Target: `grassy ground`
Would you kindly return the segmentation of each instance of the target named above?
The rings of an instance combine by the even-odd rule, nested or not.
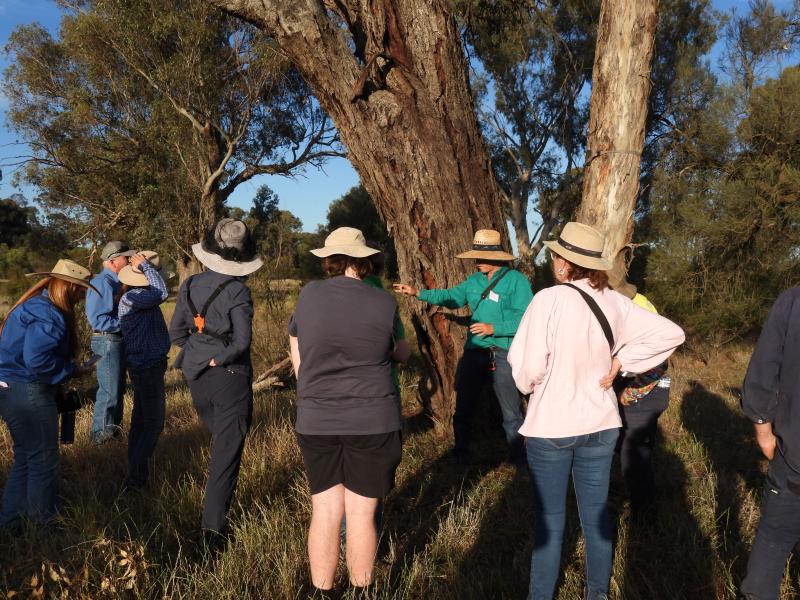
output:
[[[209,438],[197,420],[179,373],[168,373],[168,418],[155,458],[150,491],[126,496],[119,491],[125,475],[126,438],[96,449],[88,443],[90,410],[79,413],[76,443],[63,448],[60,476],[65,528],[57,533],[30,530],[19,538],[0,537],[0,589],[10,596],[49,598],[303,598],[308,575],[304,540],[309,517],[309,496],[292,430],[294,394],[290,389],[256,394],[254,422],[246,447],[236,500],[231,515],[235,538],[229,550],[214,560],[200,553],[198,530]],[[712,355],[707,365],[680,355],[674,360],[672,403],[661,421],[662,443],[655,460],[661,493],[659,510],[648,523],[630,523],[618,475],[613,482],[612,500],[618,535],[611,597],[622,599],[734,599],[757,521],[762,464],[736,399],[748,355],[745,348]],[[439,438],[413,401],[414,374],[401,372],[404,389],[405,447],[396,488],[387,500],[377,576],[377,598],[523,598],[526,594],[532,538],[532,495],[527,473],[504,464],[499,411],[487,406],[476,430],[483,462],[468,469],[458,469],[446,459],[447,442]],[[574,503],[570,505],[559,599],[573,600],[582,596],[582,546]],[[283,335],[281,328],[257,326],[257,351],[269,362],[272,343]],[[5,478],[12,457],[7,429],[0,427],[0,477]],[[800,588],[796,567],[788,569],[782,598],[793,598]]]

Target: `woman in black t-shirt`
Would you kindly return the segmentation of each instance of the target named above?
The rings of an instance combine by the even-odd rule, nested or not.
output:
[[[298,385],[296,433],[308,477],[312,500],[312,513],[308,544],[312,583],[318,593],[332,589],[339,556],[340,528],[342,518],[346,516],[347,561],[351,584],[358,589],[370,585],[377,544],[376,511],[381,498],[394,486],[394,475],[401,458],[400,403],[391,375],[391,357],[405,363],[410,350],[404,341],[396,341],[394,331],[397,304],[392,296],[360,281],[372,271],[369,256],[379,251],[367,247],[361,231],[350,228],[339,228],[329,235],[323,248],[311,251],[322,259],[327,279],[308,283],[301,291],[297,306],[289,324],[291,354]]]

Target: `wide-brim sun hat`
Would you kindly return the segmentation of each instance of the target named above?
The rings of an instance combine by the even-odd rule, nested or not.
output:
[[[619,253],[615,259],[612,268],[607,273],[609,285],[612,289],[631,299],[636,296],[637,290],[636,286],[627,281],[627,272],[625,261],[625,251]]]
[[[92,276],[91,272],[87,269],[69,259],[59,259],[51,271],[47,272],[28,273],[25,277],[52,277],[73,283],[86,288],[90,288],[99,293],[97,289],[88,282]]]
[[[505,251],[502,245],[502,238],[498,231],[490,229],[481,229],[476,232],[473,239],[473,245],[472,250],[458,254],[455,258],[464,259],[479,259],[499,261],[511,261],[516,259],[513,255]]]
[[[607,271],[613,267],[613,261],[603,256],[604,238],[602,233],[590,226],[575,222],[569,222],[565,226],[557,240],[544,241],[544,245],[553,252],[573,264],[589,269]]]
[[[118,279],[123,284],[136,287],[149,286],[149,282],[145,274],[139,269],[129,264],[122,269],[118,274]],[[147,250],[139,253],[145,257],[148,263],[157,270],[161,270],[160,258],[157,252]]]
[[[263,266],[263,261],[257,256],[254,243],[246,226],[242,221],[225,217],[217,223],[213,230],[209,231],[202,242],[192,245],[192,252],[205,267],[217,273],[234,276],[248,276]]]
[[[363,234],[359,229],[348,227],[338,227],[325,238],[324,247],[310,250],[313,255],[323,258],[338,254],[356,258],[363,258],[371,256],[381,251],[367,246],[365,238]]]

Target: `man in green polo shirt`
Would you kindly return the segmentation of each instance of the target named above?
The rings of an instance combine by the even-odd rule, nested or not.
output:
[[[523,421],[519,396],[507,359],[507,352],[520,321],[532,297],[530,282],[524,275],[508,266],[515,257],[503,250],[499,232],[492,230],[478,230],[475,235],[472,250],[458,255],[457,258],[476,259],[476,272],[454,288],[423,290],[404,284],[393,285],[395,292],[418,297],[422,301],[450,308],[457,308],[469,305],[472,313],[468,335],[463,354],[456,373],[456,406],[453,422],[455,439],[454,458],[458,464],[469,464],[469,433],[472,410],[484,386],[490,378],[501,409],[511,460],[517,462],[523,459],[523,441],[518,431]]]

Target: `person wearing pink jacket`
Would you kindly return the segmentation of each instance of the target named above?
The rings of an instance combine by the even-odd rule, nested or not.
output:
[[[518,390],[530,396],[526,417],[519,431],[526,439],[526,454],[535,494],[535,537],[528,600],[552,599],[559,571],[569,477],[572,473],[586,549],[586,599],[607,599],[612,563],[612,531],[607,505],[610,470],[621,421],[612,383],[619,370],[640,374],[664,362],[685,339],[681,328],[667,319],[635,305],[628,298],[610,289],[606,273],[613,263],[602,255],[605,238],[596,230],[581,223],[568,223],[557,240],[545,242],[551,253],[554,275],[559,284],[538,293],[528,307],[507,356]]]

